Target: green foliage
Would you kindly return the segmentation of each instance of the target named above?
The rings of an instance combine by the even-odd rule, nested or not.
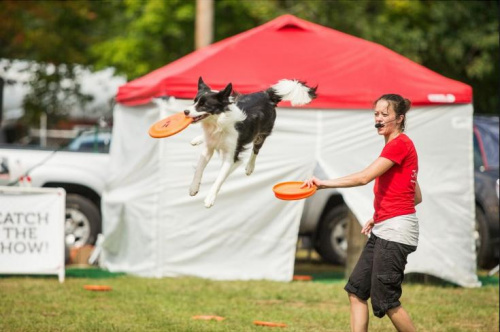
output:
[[[23,107],[25,111],[25,122],[33,124],[39,124],[41,113],[46,113],[49,127],[54,125],[66,116],[73,107],[78,106],[82,108],[89,102],[93,100],[92,96],[81,93],[80,84],[76,76],[78,72],[77,68],[73,65],[66,65],[62,64],[58,66],[43,64],[44,63],[35,65],[34,77],[29,83],[31,91],[23,101]]]
[[[467,83],[473,87],[476,112],[485,113],[498,112],[499,105],[498,94],[498,60],[499,44],[498,21],[498,2],[488,1],[387,1],[383,12],[375,17],[377,22],[372,30],[366,31],[365,38],[378,42],[411,59],[447,77]]]
[[[255,27],[283,14],[290,14],[362,38],[381,44],[445,76],[473,86],[476,113],[497,113],[500,107],[498,94],[499,78],[498,58],[499,50],[498,16],[499,10],[498,1],[386,0],[382,1],[322,0],[215,0],[214,5],[214,42],[218,41]],[[67,106],[50,106],[44,102],[55,101],[53,94],[58,91],[51,82],[72,78],[71,68],[76,64],[98,69],[113,66],[130,80],[141,76],[180,58],[194,50],[196,0],[141,0],[101,1],[82,0],[78,1],[6,1],[0,2],[0,58],[33,60],[41,63],[67,66],[70,70],[55,71],[53,78],[38,72],[37,92],[28,98],[30,107],[40,110],[52,108],[56,114]],[[70,88],[84,104],[87,97],[80,94],[76,83]]]
[[[226,0],[224,1],[215,1],[214,16],[214,23],[215,27],[214,32],[214,41],[218,41],[256,27],[269,21],[286,12],[280,12],[277,1],[261,1],[263,0],[251,1]]]
[[[65,116],[71,108],[77,105],[83,105],[93,98],[81,93],[80,84],[76,79],[80,65],[89,66],[96,60],[88,55],[87,46],[97,42],[105,36],[102,34],[104,25],[99,23],[109,18],[112,13],[100,7],[94,1],[75,1],[59,2],[42,1],[20,2],[6,1],[0,3],[0,58],[30,60],[31,67],[26,70],[33,73],[33,78],[29,83],[31,91],[24,99],[23,104],[26,114],[24,121],[29,124],[38,124],[41,112],[49,114],[48,120],[50,125],[56,123],[58,119]],[[95,10],[99,10],[99,21]]]
[[[120,72],[125,73],[129,79],[136,78],[190,53],[194,47],[194,20],[195,4],[194,0],[174,0],[166,1],[148,0],[142,1],[129,0],[122,2],[114,2],[110,4],[115,7],[115,13],[123,13],[108,23],[112,32],[107,39],[90,47],[90,52],[97,60],[95,64],[97,68],[113,66]]]

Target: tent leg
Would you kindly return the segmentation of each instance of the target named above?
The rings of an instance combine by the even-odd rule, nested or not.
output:
[[[492,276],[500,271],[499,270],[500,265],[498,265],[495,267],[490,271],[489,271],[488,275],[491,276]]]

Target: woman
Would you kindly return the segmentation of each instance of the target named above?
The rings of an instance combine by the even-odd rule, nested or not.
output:
[[[370,296],[374,315],[380,318],[387,314],[398,331],[414,331],[415,328],[407,312],[403,309],[399,300],[402,292],[401,287],[408,255],[416,249],[418,242],[418,223],[415,208],[422,200],[420,189],[417,181],[418,167],[418,157],[413,143],[404,133],[407,112],[411,105],[410,101],[395,94],[388,94],[380,97],[374,104],[375,126],[379,135],[384,135],[385,145],[379,157],[364,170],[338,179],[322,180],[313,177],[305,182],[304,186],[310,187],[314,185],[319,189],[352,187],[365,185],[375,179],[374,193],[375,197],[374,204],[375,214],[364,226],[361,232],[366,235],[371,235],[345,287],[349,297],[351,309],[351,331],[367,331],[369,318],[367,301]]]

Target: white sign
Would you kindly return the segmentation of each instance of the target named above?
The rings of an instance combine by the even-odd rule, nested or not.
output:
[[[57,274],[60,282],[64,282],[65,267],[64,252],[65,192],[62,188],[37,188],[15,187],[0,187],[0,274]]]

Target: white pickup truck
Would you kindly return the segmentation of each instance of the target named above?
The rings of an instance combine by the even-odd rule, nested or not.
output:
[[[97,134],[93,132],[84,132],[75,139],[67,146],[58,150],[44,149],[36,147],[24,147],[13,145],[0,145],[0,185],[5,186],[30,185],[36,187],[63,187],[67,193],[66,204],[65,242],[68,248],[95,243],[96,237],[101,231],[100,197],[104,188],[107,165],[109,158],[108,152],[111,136],[110,132],[101,132]]]
[[[67,249],[95,243],[97,236],[101,231],[101,219],[100,202],[107,174],[109,156],[108,152],[111,139],[111,132],[105,132],[95,133],[90,131],[82,134],[75,139],[66,147],[57,151],[32,147],[23,147],[12,145],[0,145],[0,185],[24,185],[19,179],[28,173],[30,180],[30,185],[37,187],[63,187],[67,193],[66,207],[65,240]],[[302,241],[315,249],[328,262],[340,264],[345,263],[347,244],[346,233],[348,208],[344,203],[341,195],[334,191],[321,191],[307,199],[301,222],[299,236],[312,241]],[[317,168],[316,175],[323,177],[321,170]]]

